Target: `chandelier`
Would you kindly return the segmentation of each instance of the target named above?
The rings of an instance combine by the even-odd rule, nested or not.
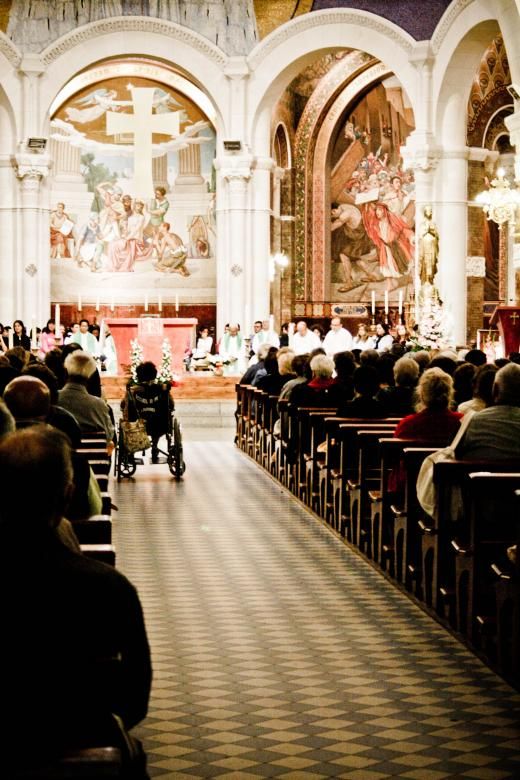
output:
[[[516,217],[516,212],[520,204],[520,192],[515,188],[511,188],[509,181],[505,178],[503,168],[497,169],[497,177],[492,180],[489,188],[483,191],[476,196],[476,202],[481,205],[488,219],[498,224],[499,230],[504,223],[508,222],[512,233],[514,232]]]
[[[274,281],[277,269],[279,269],[282,277],[284,271],[288,266],[290,261],[288,257],[285,253],[281,252],[277,252],[270,257],[269,269],[270,275],[270,281],[273,282]]]

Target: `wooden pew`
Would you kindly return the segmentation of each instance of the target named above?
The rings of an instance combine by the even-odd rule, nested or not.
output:
[[[73,521],[72,526],[80,544],[102,544],[104,545],[112,543],[112,521],[110,515],[95,515],[85,520]]]
[[[494,586],[496,602],[497,646],[497,664],[499,672],[513,683],[516,687],[520,687],[520,531],[518,521],[520,514],[520,490],[515,490],[512,506],[513,516],[516,521],[516,538],[514,542],[516,546],[516,562],[504,561],[502,553],[499,560],[494,561],[491,568],[496,580]]]
[[[116,554],[115,547],[111,544],[81,544],[80,547],[83,554],[93,559],[112,566],[115,566],[116,558]]]
[[[453,460],[435,463],[433,477],[437,492],[437,507],[434,518],[420,522],[422,569],[422,585],[423,597],[426,604],[436,610],[441,617],[455,618],[457,628],[460,622],[452,603],[456,597],[457,580],[455,562],[456,549],[450,544],[457,536],[459,532],[464,533],[463,527],[457,527],[457,522],[463,519],[454,516],[456,508],[452,503],[457,490],[469,473],[480,471],[510,473],[520,471],[520,461],[496,461],[484,460],[478,461]]]
[[[486,649],[479,640],[481,634],[486,632],[488,624],[496,631],[495,596],[493,586],[492,565],[496,562],[499,566],[505,564],[507,547],[515,543],[520,533],[520,516],[515,511],[517,507],[515,490],[520,488],[520,473],[486,473],[472,472],[467,475],[462,488],[463,514],[461,521],[457,525],[457,536],[450,541],[455,553],[455,592],[457,623],[458,630],[476,646]]]

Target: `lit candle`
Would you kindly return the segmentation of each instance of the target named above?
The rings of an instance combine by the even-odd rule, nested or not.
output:
[[[78,312],[82,311],[82,299],[80,294],[78,294],[78,298],[77,305]]]
[[[99,295],[96,299],[95,308],[96,311],[99,311],[100,309],[100,304]]]
[[[175,310],[177,315],[178,315],[179,309],[179,296],[177,292],[175,295]]]
[[[376,291],[372,290],[371,297],[371,314],[374,315],[375,315],[375,292]]]
[[[402,315],[403,307],[403,292],[401,289],[399,292],[399,302],[398,307],[399,305],[398,311],[400,317]]]
[[[148,312],[149,307],[148,300],[148,294],[146,293],[144,297],[144,311],[147,312]]]
[[[159,313],[162,313],[162,297],[159,293],[158,298],[158,309]]]
[[[37,339],[36,324],[36,320],[35,316],[32,317],[31,336],[31,347],[34,351],[35,350],[37,349]]]
[[[389,309],[388,290],[385,290],[384,297],[384,308],[385,314],[388,314]]]
[[[55,340],[57,343],[61,342],[61,334],[60,329],[61,331],[60,314],[60,305],[56,303],[55,308]]]

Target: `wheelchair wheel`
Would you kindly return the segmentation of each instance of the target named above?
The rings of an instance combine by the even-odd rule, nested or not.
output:
[[[171,473],[178,481],[181,478],[185,470],[185,464],[183,458],[182,436],[179,423],[177,419],[173,419],[173,427],[172,436],[169,442],[168,453],[168,466]]]
[[[117,482],[120,482],[122,478],[129,478],[136,472],[136,464],[133,456],[126,449],[124,445],[122,433],[120,429],[119,433],[116,454]]]

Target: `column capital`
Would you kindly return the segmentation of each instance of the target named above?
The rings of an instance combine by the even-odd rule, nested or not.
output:
[[[29,190],[38,189],[41,180],[48,176],[50,169],[51,161],[49,155],[34,153],[20,153],[13,156],[12,163],[17,178],[21,180],[22,188]]]
[[[46,68],[40,55],[36,53],[25,53],[21,61],[19,67],[19,72],[29,76],[40,76],[46,69]]]
[[[232,80],[241,80],[249,77],[251,71],[250,70],[246,57],[240,56],[233,56],[228,58],[228,60],[224,68],[224,75]]]
[[[404,167],[413,169],[414,171],[433,172],[442,156],[442,150],[436,145],[433,136],[424,132],[420,137],[416,137],[412,134],[405,145],[401,147],[401,154],[403,158]]]
[[[275,161],[270,157],[256,157],[254,163],[254,169],[259,170],[272,171],[280,170],[275,167]]]
[[[413,65],[420,68],[425,65],[432,66],[435,59],[435,56],[431,46],[431,42],[427,40],[423,41],[420,41],[415,44],[409,55],[409,62]]]
[[[228,158],[217,158],[215,161],[215,167],[219,172],[221,176],[230,182],[232,181],[241,180],[247,181],[251,178],[252,172],[253,156],[231,156]]]

